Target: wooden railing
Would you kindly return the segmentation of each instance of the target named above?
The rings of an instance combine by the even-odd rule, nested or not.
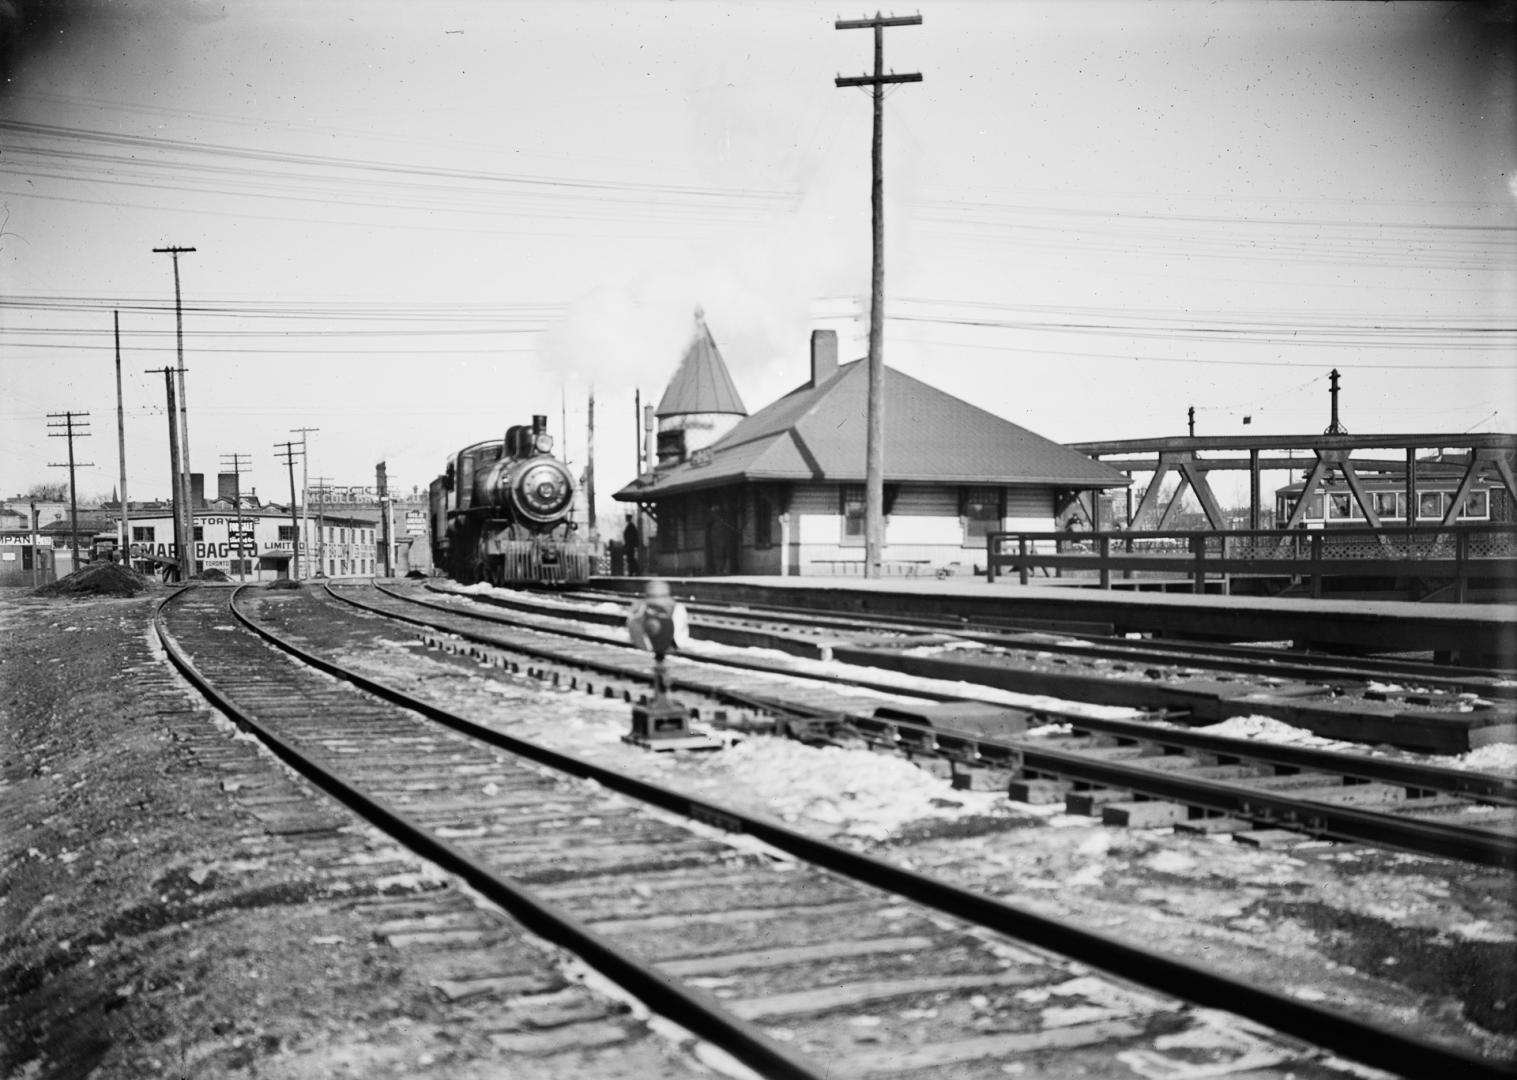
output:
[[[1013,572],[1027,585],[1038,570],[1049,576],[1092,576],[1101,588],[1111,588],[1114,574],[1130,580],[1139,575],[1189,578],[1194,592],[1205,592],[1207,579],[1230,575],[1288,576],[1310,581],[1311,596],[1321,596],[1323,577],[1415,577],[1453,582],[1459,602],[1464,600],[1470,579],[1500,578],[1510,584],[1517,578],[1517,525],[1487,524],[1380,529],[1188,531],[1071,532],[997,532],[987,536],[987,579],[993,583],[1001,574]]]

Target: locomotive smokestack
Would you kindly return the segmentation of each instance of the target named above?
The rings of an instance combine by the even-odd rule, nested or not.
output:
[[[532,429],[534,435],[544,434],[547,429],[547,416],[543,414],[534,414],[533,418]]]

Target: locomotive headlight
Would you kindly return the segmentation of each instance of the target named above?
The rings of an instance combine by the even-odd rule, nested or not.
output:
[[[541,433],[535,436],[533,445],[537,453],[550,453],[553,448],[553,440],[552,436],[545,433]]]

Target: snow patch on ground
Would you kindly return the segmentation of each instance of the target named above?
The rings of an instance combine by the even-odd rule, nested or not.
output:
[[[935,777],[900,757],[835,747],[811,747],[790,741],[757,739],[738,744],[720,754],[689,761],[686,781],[723,791],[740,786],[782,819],[872,839],[884,839],[909,822],[926,818],[950,818],[973,814],[1007,813],[1007,802],[1000,792],[955,791],[948,781]]]
[[[1345,748],[1351,745],[1320,737],[1305,729],[1293,726],[1269,717],[1257,715],[1235,717],[1213,724],[1195,728],[1200,733],[1275,743],[1308,746],[1323,748]]]
[[[1509,775],[1517,773],[1517,743],[1493,743],[1475,749],[1447,762],[1449,766],[1478,771]]]
[[[1319,737],[1308,730],[1265,716],[1250,715],[1230,718],[1221,722],[1192,729],[1201,733],[1282,744],[1356,752],[1363,752],[1363,746]],[[1447,767],[1505,775],[1517,774],[1517,743],[1502,742],[1485,745],[1462,755],[1402,755],[1408,758],[1426,761]]]

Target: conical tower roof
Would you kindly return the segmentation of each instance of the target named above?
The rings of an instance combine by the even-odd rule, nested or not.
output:
[[[748,415],[721,355],[705,322],[703,312],[698,308],[695,315],[696,325],[694,335],[677,371],[657,407],[656,414],[660,418],[694,414],[723,414]]]

